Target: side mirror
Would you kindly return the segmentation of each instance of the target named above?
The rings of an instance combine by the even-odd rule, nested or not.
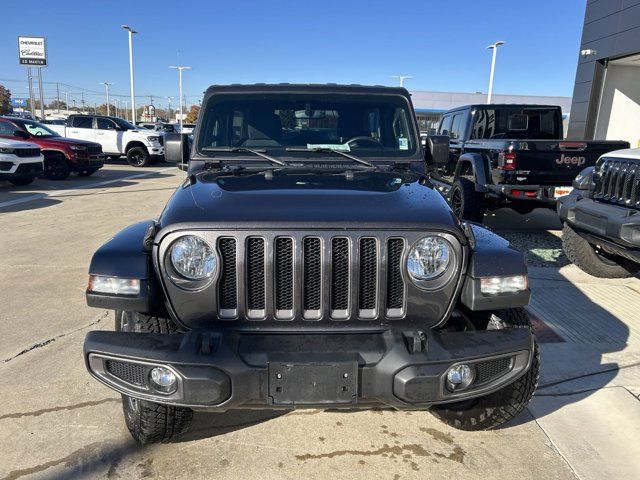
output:
[[[432,166],[430,165],[436,166],[445,165],[449,160],[449,149],[450,137],[447,135],[435,135],[427,137],[426,145],[425,158],[427,165]]]
[[[188,163],[190,151],[190,144],[188,136],[189,135],[177,133],[167,133],[164,135],[165,151],[165,161],[169,163]]]
[[[13,136],[18,138],[25,139],[25,140],[30,138],[30,134],[24,131],[20,130],[16,130],[13,135]]]

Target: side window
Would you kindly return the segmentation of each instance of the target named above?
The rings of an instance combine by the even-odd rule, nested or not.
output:
[[[93,128],[93,117],[85,116],[76,116],[78,117],[73,117],[72,123],[72,127],[79,128],[89,128],[87,129]]]
[[[459,139],[462,135],[462,128],[463,130],[462,121],[464,116],[463,113],[458,113],[453,116],[453,120],[450,133],[450,139]]]
[[[111,120],[110,119],[102,118],[97,118],[97,129],[104,130],[117,130],[116,124]]]
[[[495,120],[495,111],[493,110],[480,108],[476,111],[474,115],[473,128],[471,134],[471,139],[490,139],[494,135],[496,127]]]
[[[452,116],[450,115],[445,115],[442,120],[440,124],[440,126],[438,132],[439,135],[450,135],[451,126],[452,120]]]
[[[12,124],[8,122],[2,121],[0,121],[0,135],[9,136],[13,136],[14,132],[18,130],[18,128]]]

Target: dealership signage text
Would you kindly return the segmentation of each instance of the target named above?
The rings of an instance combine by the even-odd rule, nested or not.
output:
[[[46,39],[45,37],[18,37],[18,44],[19,62],[21,65],[34,66],[47,66]]]

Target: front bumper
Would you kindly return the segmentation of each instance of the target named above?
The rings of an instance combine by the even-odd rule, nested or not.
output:
[[[104,166],[105,157],[104,153],[99,155],[93,155],[86,157],[71,157],[71,163],[73,170],[99,169]]]
[[[571,195],[563,197],[558,201],[557,210],[560,218],[580,234],[592,242],[596,241],[624,256],[640,260],[640,211],[630,208],[595,201],[576,192]]]
[[[5,161],[0,162],[0,179],[9,179],[32,178],[39,176],[43,173],[43,161],[40,159],[26,161],[22,160],[13,162]]]
[[[120,393],[156,402],[214,411],[223,411],[235,408],[363,408],[384,405],[402,409],[424,409],[430,406],[485,395],[503,387],[525,373],[530,367],[534,345],[533,335],[526,329],[446,333],[392,330],[362,333],[291,333],[241,332],[222,330],[194,330],[180,335],[97,331],[89,332],[85,338],[84,353],[87,368],[96,379]],[[451,393],[445,386],[446,370],[458,363],[472,364],[476,378],[469,388]],[[155,390],[149,379],[149,372],[155,366],[162,366],[173,371],[178,377],[177,390],[169,395]]]

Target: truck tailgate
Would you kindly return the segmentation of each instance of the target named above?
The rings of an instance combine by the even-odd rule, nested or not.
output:
[[[512,151],[516,156],[516,165],[514,173],[517,178],[517,183],[543,185],[569,185],[580,171],[589,166],[593,166],[601,155],[612,151],[630,147],[625,141],[581,141],[535,140],[530,141],[512,141]]]

